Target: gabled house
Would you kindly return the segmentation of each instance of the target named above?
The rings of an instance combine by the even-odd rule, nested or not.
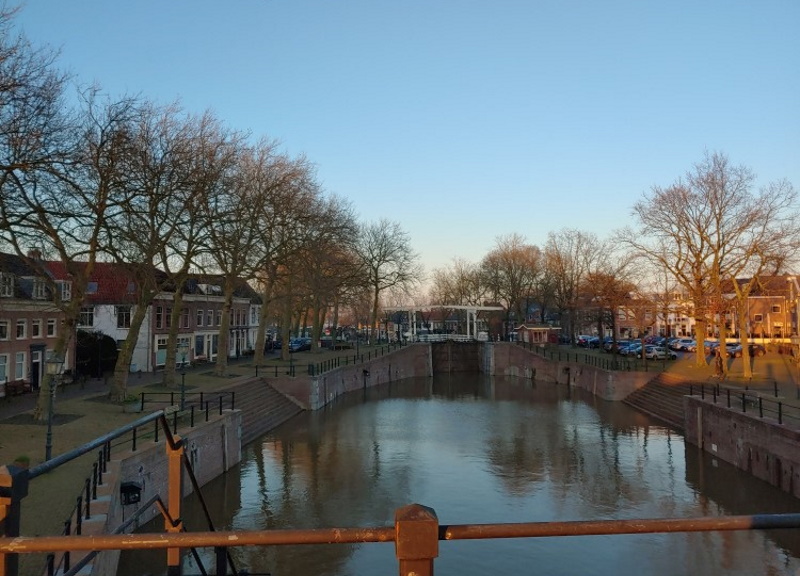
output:
[[[0,383],[16,382],[25,383],[25,387],[37,389],[44,378],[46,361],[55,348],[63,323],[64,315],[55,305],[50,281],[27,259],[11,254],[0,253]],[[64,370],[72,370],[74,362],[74,339],[70,338],[64,366]],[[58,289],[69,290],[61,284]]]
[[[119,346],[127,339],[136,307],[140,288],[132,271],[123,264],[97,262],[88,283],[77,329],[101,333],[114,339]],[[176,359],[177,364],[215,360],[219,352],[218,345],[224,301],[220,276],[193,276],[185,283],[182,307],[179,319]],[[166,363],[168,341],[173,315],[174,291],[164,290],[148,305],[142,325],[138,334],[129,368],[130,372],[151,371],[163,368]],[[246,282],[240,280],[236,288],[231,316],[229,357],[237,357],[252,350],[254,346],[260,307],[260,298]],[[57,280],[65,284],[70,281],[65,268],[61,262],[48,262],[47,266]],[[167,285],[163,276],[159,282]],[[155,274],[165,274],[155,270]]]

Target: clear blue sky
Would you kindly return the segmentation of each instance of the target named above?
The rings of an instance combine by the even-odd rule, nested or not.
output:
[[[702,158],[705,150],[725,152],[733,163],[752,167],[762,185],[782,177],[800,187],[800,0],[673,0],[667,1],[471,0],[213,0],[57,1],[29,0],[15,22],[35,44],[48,44],[61,50],[60,65],[86,84],[97,81],[110,94],[136,93],[162,103],[179,99],[189,111],[212,110],[232,127],[279,140],[290,154],[305,154],[316,166],[324,190],[349,198],[364,222],[385,218],[401,222],[428,270],[449,264],[455,256],[476,262],[494,245],[497,236],[515,232],[542,246],[549,231],[571,226],[605,237],[629,220],[631,205],[653,185],[668,185]]]

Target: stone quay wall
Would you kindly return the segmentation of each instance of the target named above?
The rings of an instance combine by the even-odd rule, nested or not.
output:
[[[340,367],[311,378],[307,402],[303,402],[309,409],[314,410],[321,408],[343,394],[407,378],[426,377],[433,375],[431,345],[415,344],[400,348],[377,358],[360,364]]]
[[[143,441],[139,444],[137,451],[113,452],[108,471],[98,492],[98,501],[92,503],[94,529],[84,522],[84,533],[108,533],[131,517],[141,505],[154,496],[159,495],[166,504],[168,497],[168,463],[166,443],[162,437],[158,443]],[[223,415],[190,429],[180,430],[185,453],[191,463],[196,479],[201,487],[240,462],[242,453],[240,440],[242,416],[241,412],[226,410]],[[96,576],[111,576],[116,574],[120,551],[109,550],[102,552],[93,560],[92,574]],[[141,499],[139,503],[123,506],[120,491],[121,485],[126,482],[136,482],[141,488]],[[142,516],[136,526],[147,522],[160,515],[157,507],[150,507]],[[182,497],[190,494],[193,490],[188,474],[183,471]],[[78,559],[73,552],[73,562]]]
[[[493,375],[523,377],[543,381],[565,384],[586,390],[606,400],[617,401],[621,400],[637,389],[643,386],[653,377],[652,373],[617,371],[611,371],[574,362],[550,360],[517,344],[504,342],[486,343],[484,364],[486,372]]]
[[[745,412],[693,396],[685,396],[684,401],[685,423],[685,440],[700,447],[707,452],[799,498],[800,493],[800,431],[790,429],[774,420],[759,417],[754,413]]]

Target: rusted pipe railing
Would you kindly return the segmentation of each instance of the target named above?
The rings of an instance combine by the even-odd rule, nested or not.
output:
[[[753,530],[758,529],[795,529],[800,527],[800,514],[781,514],[688,518],[669,518],[497,524],[440,525],[434,511],[428,507],[413,504],[396,510],[394,526],[365,528],[334,528],[303,530],[242,531],[147,534],[131,534],[60,537],[19,537],[0,540],[0,555],[38,553],[65,550],[81,551],[196,548],[205,547],[218,549],[233,546],[264,546],[310,544],[346,544],[380,542],[394,542],[401,575],[413,571],[419,576],[433,575],[433,561],[440,554],[438,541],[600,535]]]

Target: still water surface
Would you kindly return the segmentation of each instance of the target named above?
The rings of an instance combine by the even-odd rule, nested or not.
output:
[[[396,507],[419,502],[435,509],[441,524],[526,522],[702,516],[800,511],[799,501],[684,444],[683,437],[619,403],[610,403],[551,384],[468,375],[404,381],[345,398],[322,412],[305,413],[245,448],[242,464],[204,488],[218,530],[243,530],[391,526]],[[648,575],[709,574],[754,575],[800,574],[800,536],[786,530],[766,532],[687,533],[441,542],[436,574]],[[232,548],[237,567],[279,576],[397,574],[394,545],[388,544]],[[118,575],[165,574],[164,552],[125,554]],[[192,497],[185,518],[188,530],[205,529]],[[188,556],[184,567],[187,574],[201,573]],[[206,566],[214,566],[210,554],[205,552]],[[161,531],[159,524],[145,530]]]

